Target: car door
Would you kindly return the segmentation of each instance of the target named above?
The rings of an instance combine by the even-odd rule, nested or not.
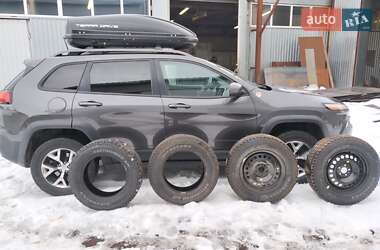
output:
[[[233,81],[229,77],[214,69],[205,65],[185,60],[162,60],[155,62],[158,68],[162,91],[162,97],[165,115],[165,120],[166,136],[179,133],[191,134],[200,137],[209,143],[215,150],[220,158],[225,158],[227,151],[240,139],[246,136],[257,132],[257,116],[253,102],[250,96],[246,94],[235,100],[229,97],[229,86]]]
[[[157,137],[164,135],[164,119],[163,108],[156,82],[155,74],[150,60],[126,60],[122,61],[100,61],[88,63],[80,88],[74,99],[72,115],[73,115],[73,127],[85,132],[92,140],[100,138],[119,137],[123,137],[129,139],[140,153],[143,160],[146,160],[150,152],[156,143]]]

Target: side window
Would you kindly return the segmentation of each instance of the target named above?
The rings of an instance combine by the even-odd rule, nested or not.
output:
[[[117,62],[95,63],[93,65],[90,74],[90,88],[91,92],[114,93],[125,94],[152,95],[152,89],[151,85],[152,81],[150,68],[151,66],[150,62],[145,61],[135,62]]]
[[[54,71],[45,81],[42,86],[46,89],[53,90],[77,90],[84,71],[86,64],[73,64],[71,65],[66,65],[59,68]]]
[[[229,85],[231,81],[222,75],[205,67],[195,64],[185,62],[171,61],[161,61],[160,64],[161,69],[169,95],[172,96],[204,97],[225,97],[229,96]]]

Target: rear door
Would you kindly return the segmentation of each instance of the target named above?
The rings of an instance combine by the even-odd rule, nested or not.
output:
[[[100,138],[119,137],[128,138],[142,155],[145,160],[153,147],[157,142],[157,137],[164,134],[164,118],[162,102],[159,95],[159,90],[156,84],[156,77],[150,60],[134,60],[132,61],[125,60],[121,61],[106,61],[92,62],[87,65],[86,72],[81,84],[80,89],[74,98],[73,109],[73,127],[85,132],[92,140]]]
[[[201,138],[208,142],[215,150],[219,154],[219,158],[224,158],[227,152],[232,146],[238,140],[246,136],[257,132],[257,116],[254,105],[251,98],[248,94],[243,96],[236,100],[232,100],[229,96],[229,85],[234,81],[222,73],[205,65],[194,62],[183,60],[161,60],[157,62],[162,89],[162,96],[165,114],[166,137],[178,133],[192,134]]]

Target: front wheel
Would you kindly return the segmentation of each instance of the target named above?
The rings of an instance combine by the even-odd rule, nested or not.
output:
[[[75,140],[64,138],[58,138],[47,141],[37,148],[33,155],[31,162],[31,173],[34,181],[41,190],[53,196],[60,196],[72,194],[68,181],[68,176],[70,165],[77,152],[83,145]]]
[[[296,157],[298,166],[298,173],[297,184],[304,184],[308,183],[305,171],[305,164],[309,153],[312,147],[317,143],[317,139],[313,136],[306,132],[294,130],[294,131],[285,132],[279,135],[278,138],[285,142],[292,151]]]

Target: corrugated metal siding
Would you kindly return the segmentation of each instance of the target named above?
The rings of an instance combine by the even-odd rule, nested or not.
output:
[[[280,3],[281,4],[288,4],[299,5],[316,6],[331,6],[331,0],[312,0],[314,1],[306,0],[281,0]],[[264,0],[264,3],[274,3],[277,1],[275,0]]]
[[[330,39],[329,54],[330,62],[335,83],[336,87],[351,87],[353,83],[354,72],[355,68],[355,61],[357,42],[358,32],[331,32]],[[334,7],[339,8],[361,8],[361,0],[335,0],[335,4]]]
[[[27,23],[26,25],[27,20],[11,19],[0,19],[0,86],[0,90],[11,81],[13,77],[17,75],[20,71],[24,69],[23,61],[30,56],[30,50],[28,36]]]
[[[302,29],[278,28],[267,28],[264,33],[262,43],[262,68],[270,67],[272,62],[281,62],[300,61],[300,54],[298,42],[298,37],[323,36],[327,42],[327,37],[324,33],[318,32],[303,31]],[[250,55],[251,67],[254,68],[255,66],[255,50],[254,48],[251,57]],[[250,43],[255,49],[255,32],[251,32],[250,40],[251,39]],[[253,71],[251,71],[252,76]]]
[[[52,18],[36,17],[32,17],[29,22],[29,28],[31,36],[31,54],[33,58],[40,58],[50,56],[57,53],[58,51],[67,50],[64,42],[63,37],[65,33],[66,24],[67,20],[62,18]]]
[[[380,79],[380,32],[371,32],[369,35],[368,50],[374,50],[375,52],[375,62],[374,67],[367,65],[366,66],[366,76],[365,80],[370,83],[372,82],[373,78],[375,78],[378,82]]]

